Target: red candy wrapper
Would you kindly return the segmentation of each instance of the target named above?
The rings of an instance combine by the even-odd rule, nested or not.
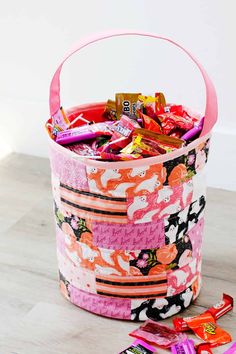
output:
[[[207,310],[208,313],[209,311],[216,320],[234,308],[233,307],[234,302],[232,297],[226,294],[223,294],[223,299],[218,303],[212,307]]]
[[[141,111],[142,111],[148,116],[152,118],[156,118],[155,110],[155,106],[157,103],[159,98],[150,96],[139,95],[138,99],[137,108]]]
[[[121,137],[115,140],[112,140],[107,142],[100,147],[99,146],[98,151],[103,152],[107,152],[111,153],[120,150],[120,147],[124,145],[126,146],[127,144],[130,140],[125,137]]]
[[[163,132],[165,134],[169,135],[173,130],[177,128],[187,131],[193,128],[194,124],[192,120],[188,118],[185,118],[182,116],[177,115],[171,112],[169,113],[158,114],[158,119],[160,120]]]
[[[198,316],[188,319],[186,321],[188,325],[194,332],[196,336],[206,342],[210,343],[212,347],[222,345],[228,343],[232,340],[230,334],[225,331],[219,327],[217,325],[214,318],[209,312],[206,312]]]
[[[173,329],[166,326],[158,323],[151,320],[148,320],[137,329],[133,331],[129,334],[130,336],[145,340],[153,344],[160,346],[164,348],[168,348],[173,345],[177,343],[186,339],[186,338],[185,334],[179,333]]]
[[[173,323],[174,327],[176,330],[176,331],[181,332],[189,331],[190,329],[186,321],[188,317],[184,318],[177,317],[173,319]],[[190,317],[188,318],[192,318],[194,317]]]
[[[170,112],[180,116],[185,116],[186,112],[184,110],[182,105],[181,105],[167,104],[169,105],[162,106],[162,105],[158,108],[156,109],[156,113],[157,115],[165,113],[170,113]]]
[[[143,157],[148,156],[156,156],[160,154],[165,153],[166,151],[160,148],[158,143],[155,142],[147,139],[145,139],[139,136],[135,136],[130,144],[129,144],[124,148],[121,151],[121,153],[126,154],[133,154],[133,153],[137,154],[141,154]]]
[[[193,340],[189,339],[187,339],[183,341],[172,346],[171,347],[171,352],[174,354],[196,354],[196,351],[194,347],[194,343]]]
[[[228,312],[233,309],[234,302],[232,297],[230,295],[224,294],[223,295],[223,299],[218,303],[203,313],[207,312],[211,313],[215,320],[219,319],[222,316]],[[173,323],[176,330],[182,332],[190,330],[190,329],[187,322],[188,319],[192,319],[195,317],[191,317],[181,318],[178,317],[173,319]]]
[[[138,114],[140,118],[141,118],[143,122],[144,128],[157,133],[160,134],[162,134],[162,129],[160,125],[153,119],[139,111],[138,110]]]
[[[196,351],[197,349],[197,354],[213,354],[213,352],[212,351],[209,343],[202,343],[198,345],[197,344]]]
[[[186,132],[180,129],[177,128],[173,130],[169,135],[170,136],[177,138],[181,138],[184,134]],[[183,138],[182,140],[184,140]]]

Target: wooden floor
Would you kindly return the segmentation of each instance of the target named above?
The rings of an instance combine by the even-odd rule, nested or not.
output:
[[[131,343],[132,339],[128,335],[129,331],[139,326],[135,323],[113,320],[99,317],[73,306],[60,295],[58,288],[58,283],[55,241],[50,184],[49,160],[23,155],[12,154],[0,162],[0,277],[0,354],[117,354]],[[183,315],[192,315],[201,312],[218,301],[221,297],[223,292],[236,296],[236,193],[220,190],[208,189],[207,221],[205,230],[203,271],[204,279],[203,289],[196,303],[187,310]],[[236,313],[231,312],[220,319],[218,323],[221,327],[230,332],[235,342],[236,338]],[[213,349],[213,353],[223,353],[229,345]],[[158,349],[158,353],[166,352]],[[171,323],[171,319],[164,322]]]

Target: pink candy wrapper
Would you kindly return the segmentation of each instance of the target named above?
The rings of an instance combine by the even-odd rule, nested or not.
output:
[[[234,342],[230,348],[223,353],[224,354],[236,354],[236,342]]]
[[[93,148],[88,144],[82,143],[77,143],[73,144],[67,145],[65,147],[69,150],[70,150],[77,154],[81,156],[93,156],[97,155]]]
[[[129,335],[140,339],[146,340],[146,341],[164,348],[168,348],[177,343],[183,341],[187,338],[185,334],[176,332],[175,330],[164,325],[158,323],[151,320],[148,320],[137,329],[131,332]]]
[[[111,138],[112,141],[121,138],[125,138],[118,143],[117,141],[117,146],[119,146],[121,148],[125,147],[131,140],[131,136],[133,132],[136,128],[140,128],[140,125],[135,120],[130,118],[125,115],[122,115],[121,118],[116,126],[114,126],[114,130],[113,134]]]
[[[152,354],[156,351],[155,349],[145,342],[141,340],[135,340],[131,345],[131,346],[120,353],[118,354],[130,354],[134,353],[135,354]]]
[[[196,354],[196,351],[194,347],[194,344],[193,340],[189,339],[187,339],[182,342],[176,344],[172,346],[171,347],[171,352],[174,354]]]

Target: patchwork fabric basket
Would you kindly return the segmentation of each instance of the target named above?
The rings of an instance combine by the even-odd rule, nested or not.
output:
[[[126,32],[114,32],[82,42],[67,55],[55,73],[51,83],[50,96],[50,104],[51,116],[55,115],[60,107],[60,74],[63,63],[69,56],[91,43],[111,37],[125,35],[136,35],[147,36],[168,41],[180,48],[196,63],[203,77],[206,87],[206,105],[204,126],[200,137],[185,147],[167,154],[134,161],[104,162],[84,158],[57,144],[50,138],[50,153],[56,227],[57,250],[61,290],[64,296],[74,304],[94,313],[109,317],[129,320],[164,319],[175,314],[184,309],[198,296],[201,285],[201,252],[204,223],[204,216],[206,201],[205,168],[208,156],[211,130],[217,119],[217,102],[215,90],[205,70],[190,53],[171,40],[159,37],[154,34]],[[66,111],[71,121],[81,113],[89,120],[101,121],[105,103],[98,103],[75,107]]]

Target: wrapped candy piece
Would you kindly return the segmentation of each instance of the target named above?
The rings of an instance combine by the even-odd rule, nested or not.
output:
[[[131,346],[120,353],[118,354],[133,354],[131,353],[138,354],[152,354],[157,351],[151,346],[145,342],[141,340],[135,340],[131,345]]]
[[[117,120],[116,107],[116,102],[112,100],[108,99],[107,104],[106,102],[105,109],[103,115],[104,118],[110,120]]]
[[[178,128],[175,129],[168,135],[176,138],[181,138],[182,140],[186,140],[184,139],[183,138],[184,131]]]
[[[118,150],[120,150],[120,147],[124,145],[125,147],[130,141],[130,139],[128,139],[125,137],[121,137],[115,140],[112,140],[107,142],[97,149],[98,151],[103,152],[109,152],[107,153],[116,152]]]
[[[187,339],[183,341],[171,346],[171,352],[174,354],[196,354],[196,351],[194,347],[194,343],[193,340],[189,339]]]
[[[113,123],[115,122],[109,121],[106,122],[96,123],[95,124],[87,125],[83,125],[79,127],[74,128],[59,132],[58,133],[56,137],[56,142],[63,145],[69,144],[75,142],[76,142],[93,139],[99,136],[106,135],[111,136],[112,132],[110,128]]]
[[[183,318],[177,317],[173,319],[173,324],[176,330],[176,331],[181,332],[189,331],[190,329],[186,321],[187,319],[187,317]],[[192,318],[194,317],[190,317],[188,318]]]
[[[117,93],[115,97],[116,97],[116,116],[118,120],[123,114],[127,116],[132,117],[134,118],[136,115],[136,110],[138,98],[140,94],[141,93]]]
[[[158,97],[149,96],[141,95],[141,93],[138,97],[138,99],[139,103],[140,103],[146,108],[148,106],[155,104],[157,101],[158,103]]]
[[[209,343],[202,343],[198,345],[197,344],[196,351],[197,349],[197,354],[213,354],[213,352],[212,351]]]
[[[161,127],[156,121],[145,114],[144,115],[141,111],[137,111],[139,116],[142,120],[143,122],[144,128],[157,133],[162,134],[162,129]]]
[[[126,146],[131,140],[131,136],[133,132],[136,128],[140,128],[140,126],[137,121],[134,120],[125,115],[122,115],[121,119],[119,121],[115,127],[114,125],[114,131],[111,138],[111,141],[117,140],[121,138],[124,138],[120,140],[120,141],[116,143],[118,147],[122,148]]]
[[[166,152],[165,150],[160,147],[159,148],[159,144],[155,142],[144,138],[138,135],[138,136],[133,137],[133,141],[120,151],[122,152],[120,153],[128,154],[137,153],[135,154],[140,154],[144,157],[149,156],[156,156]]]
[[[180,116],[183,116],[187,113],[184,110],[182,105],[166,104],[168,105],[164,105],[166,106],[161,105],[158,107],[156,107],[156,115],[157,115],[165,113],[173,113]]]
[[[155,93],[155,98],[157,98],[156,102],[155,103],[155,112],[157,115],[157,111],[158,112],[166,106],[166,100],[164,94],[160,92],[156,92],[158,93]]]
[[[225,314],[233,309],[234,302],[232,297],[230,295],[224,294],[223,295],[223,299],[218,303],[204,312],[210,312],[215,319],[216,320]],[[181,318],[177,317],[173,319],[173,323],[176,330],[181,332],[190,330],[187,321],[188,319],[192,319],[195,317],[191,317]]]
[[[72,151],[81,156],[95,156],[99,154],[88,144],[82,143],[74,143],[76,144],[65,145],[65,148]]]
[[[61,106],[60,108],[52,117],[52,122],[53,128],[55,128],[59,130],[57,131],[62,131],[67,129],[69,127],[70,123],[69,119],[67,117],[63,108]]]
[[[234,303],[233,299],[230,295],[224,294],[223,293],[223,298],[220,302],[216,304],[212,307],[207,310],[208,313],[209,311],[216,320],[228,312],[233,309],[233,305]]]
[[[204,341],[210,343],[212,347],[213,346],[217,346],[222,345],[228,343],[232,340],[230,334],[218,326],[217,325],[214,318],[209,312],[206,312],[202,314],[201,315],[186,319],[186,321],[188,325],[194,332],[196,336]]]
[[[158,97],[154,97],[150,96],[139,95],[138,98],[137,108],[141,111],[142,111],[148,116],[152,118],[154,118],[156,117],[155,110],[156,103],[158,102]]]
[[[236,342],[234,342],[229,349],[224,352],[223,354],[235,354],[236,352]]]
[[[188,140],[192,139],[201,132],[202,128],[203,128],[204,118],[202,118],[198,124],[194,124],[194,127],[188,131],[181,137],[182,139],[187,141]]]
[[[179,333],[173,329],[161,324],[151,320],[148,320],[137,329],[128,334],[128,335],[141,339],[146,340],[146,341],[164,348],[168,348],[173,345],[176,344],[181,341],[185,340],[186,338],[185,334]]]
[[[172,137],[166,136],[167,135],[160,134],[150,131],[146,129],[140,128],[139,130],[138,128],[134,130],[134,135],[139,135],[147,139],[151,140],[168,147],[173,148],[180,148],[184,145],[184,141],[180,139]]]
[[[92,143],[92,149],[95,151],[99,151],[101,147],[107,143],[110,139],[110,136],[99,136],[101,137],[96,137],[96,138]]]
[[[158,119],[160,120],[162,128],[164,134],[170,134],[174,129],[179,128],[183,130],[187,131],[193,128],[194,124],[194,123],[191,119],[182,117],[171,112],[169,113],[158,114]]]
[[[133,139],[131,143],[129,143],[126,147],[121,150],[121,152],[127,154],[135,153],[142,154],[144,158],[145,157],[152,156],[156,156],[160,154],[164,154],[168,152],[170,152],[176,149],[175,145],[177,139],[179,142],[179,139],[173,138],[166,136],[160,141],[153,139],[153,135],[151,134],[153,133],[148,130],[144,129],[137,129],[133,135]],[[151,139],[149,136],[145,136],[145,132],[143,135],[143,131],[146,131],[150,133],[151,137]],[[137,135],[136,131],[142,131],[142,133]],[[154,133],[152,134],[156,134],[155,137],[156,139],[156,136],[161,136],[161,135]]]

